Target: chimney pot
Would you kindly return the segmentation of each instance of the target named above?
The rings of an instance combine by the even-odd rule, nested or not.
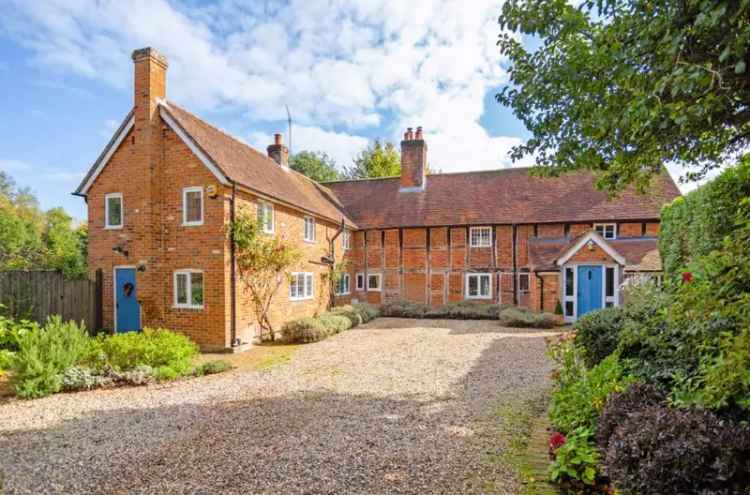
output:
[[[283,143],[283,138],[281,133],[274,133],[274,143],[268,146],[267,149],[268,156],[281,166],[286,168],[288,165],[288,158],[289,152],[287,147]]]
[[[419,140],[423,139],[422,127],[420,126],[418,127],[417,127],[415,139]]]
[[[274,144],[277,145],[282,145],[283,143],[283,137],[281,133],[275,133],[274,136]]]
[[[407,140],[412,140],[413,138],[413,129],[412,127],[408,127],[407,130]]]

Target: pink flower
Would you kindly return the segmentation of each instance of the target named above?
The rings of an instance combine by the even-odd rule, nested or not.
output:
[[[562,433],[558,432],[554,432],[551,436],[549,440],[549,447],[553,452],[559,448],[566,443],[566,437]]]
[[[684,283],[689,283],[691,282],[693,278],[693,274],[690,272],[683,272],[682,277],[683,284]]]

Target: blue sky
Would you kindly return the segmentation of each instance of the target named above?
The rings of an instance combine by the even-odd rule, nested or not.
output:
[[[326,151],[341,166],[348,165],[354,155],[375,138],[397,141],[407,126],[424,126],[431,166],[444,171],[476,170],[531,164],[510,162],[507,152],[529,135],[520,122],[494,100],[494,94],[508,79],[497,49],[499,3],[494,0],[473,0],[471,9],[458,0],[414,0],[407,2],[376,0],[304,0],[243,2],[231,0],[214,3],[187,1],[88,2],[84,0],[0,1],[0,90],[5,97],[0,109],[0,169],[9,173],[20,185],[32,187],[44,208],[62,206],[76,218],[85,218],[85,201],[70,195],[132,105],[132,49],[155,46],[169,58],[167,97],[252,145],[264,150],[273,132],[286,131],[284,104],[290,105],[294,120],[294,151],[305,149]]]

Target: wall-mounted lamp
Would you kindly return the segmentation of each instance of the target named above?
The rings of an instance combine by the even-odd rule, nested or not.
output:
[[[587,247],[589,251],[592,251],[594,248],[594,242],[591,240],[590,239],[587,243]]]
[[[126,257],[128,257],[129,254],[128,251],[121,246],[118,245],[113,248],[113,252],[121,254]]]

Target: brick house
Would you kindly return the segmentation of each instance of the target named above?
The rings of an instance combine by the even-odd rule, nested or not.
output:
[[[403,136],[401,177],[318,184],[287,167],[288,151],[278,134],[264,155],[166,99],[167,60],[151,48],[134,51],[134,106],[74,193],[85,198],[88,208],[90,271],[104,270],[104,326],[118,332],[162,325],[185,333],[207,350],[242,349],[257,336],[251,308],[234,268],[234,251],[225,228],[241,208],[256,212],[268,235],[285,236],[303,251],[303,263],[277,294],[270,317],[276,327],[293,318],[315,314],[334,302],[365,301],[377,303],[398,297],[433,304],[467,299],[516,304],[535,310],[552,311],[560,299],[569,321],[596,307],[619,303],[619,285],[629,274],[661,271],[657,247],[660,207],[680,194],[668,174],[658,178],[650,194],[640,195],[628,190],[613,202],[594,188],[594,175],[583,171],[552,179],[533,177],[526,168],[425,176],[428,149],[420,128]],[[333,262],[346,260],[348,271],[332,295],[328,281]]]

